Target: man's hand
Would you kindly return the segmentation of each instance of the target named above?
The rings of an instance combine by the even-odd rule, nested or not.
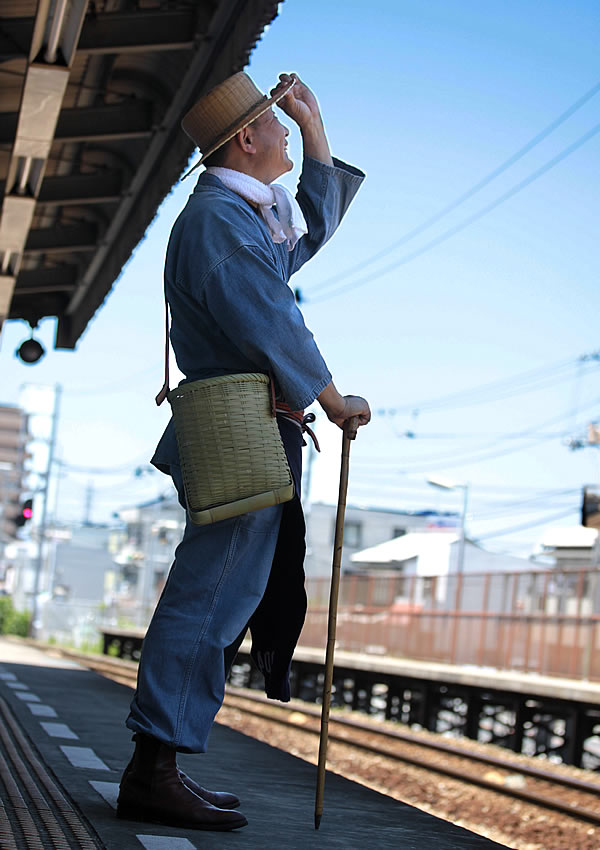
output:
[[[271,90],[271,95],[276,95],[278,87],[289,83],[293,78],[294,84],[288,93],[278,101],[278,106],[293,120],[298,124],[303,138],[303,145],[305,154],[326,164],[333,165],[331,154],[325,133],[324,127],[317,99],[309,88],[300,79],[297,74],[285,74],[280,74],[280,82],[277,87]]]
[[[311,124],[321,122],[320,110],[316,98],[309,88],[299,79],[298,74],[280,74],[280,84],[271,91],[271,95],[275,95],[279,86],[287,84],[293,79],[295,83],[286,95],[278,101],[278,106],[303,129]]]
[[[363,397],[349,395],[343,397],[345,404],[344,410],[341,415],[331,415],[327,413],[329,419],[341,428],[343,428],[346,421],[352,417],[358,416],[358,426],[367,425],[371,418],[371,411],[368,403]]]
[[[341,396],[332,382],[318,395],[318,400],[330,421],[334,422],[338,427],[343,428],[345,421],[354,416],[358,416],[358,422],[359,426],[367,424],[371,418],[371,412],[368,402],[362,397],[350,395],[346,396]]]

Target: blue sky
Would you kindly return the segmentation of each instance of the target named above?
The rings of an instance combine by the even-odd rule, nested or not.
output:
[[[334,154],[363,169],[368,177],[334,240],[293,281],[306,298],[302,308],[342,392],[365,394],[377,414],[353,447],[349,500],[359,504],[414,509],[459,509],[461,494],[431,489],[424,480],[436,474],[470,485],[469,531],[493,549],[527,553],[549,524],[576,524],[582,484],[599,482],[599,449],[568,450],[565,438],[581,435],[600,412],[600,363],[576,359],[600,349],[598,330],[598,218],[600,134],[593,136],[538,179],[448,239],[410,259],[429,242],[487,207],[593,129],[600,120],[599,93],[504,173],[426,231],[355,274],[354,269],[444,208],[510,157],[600,81],[598,12],[596,3],[523,2],[389,2],[333,4],[288,0],[253,54],[249,71],[265,91],[273,85],[280,71],[296,71],[318,94]],[[64,385],[58,454],[71,468],[60,483],[58,517],[81,518],[87,481],[95,483],[92,518],[103,521],[118,507],[155,494],[169,485],[160,475],[134,479],[133,468],[148,459],[169,415],[165,405],[158,411],[152,400],[161,383],[162,316],[161,271],[169,228],[193,186],[193,178],[176,186],[75,352],[53,351],[36,367],[21,366],[12,354],[27,332],[23,323],[7,323],[1,339],[2,403],[18,403],[24,381]],[[340,433],[322,419],[317,424],[324,451],[313,467],[313,498],[336,501]],[[298,134],[292,127],[291,150],[297,166],[284,182],[294,187],[302,155]],[[46,319],[39,331],[49,349],[55,322]],[[117,475],[87,473],[72,467],[122,468]],[[532,372],[527,392],[514,393],[517,377]],[[465,397],[441,404],[424,404],[461,391]],[[39,407],[49,399],[29,392],[26,403]],[[371,281],[331,296],[369,274]],[[466,392],[502,380],[505,386]],[[497,533],[532,524],[514,533]]]

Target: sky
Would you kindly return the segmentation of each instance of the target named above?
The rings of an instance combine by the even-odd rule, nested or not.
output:
[[[265,92],[274,85],[280,72],[296,71],[318,96],[334,155],[364,170],[367,178],[334,239],[291,281],[302,293],[302,310],[341,392],[364,395],[374,410],[373,423],[360,431],[351,453],[349,503],[403,510],[461,510],[464,489],[442,490],[426,483],[433,476],[468,487],[467,533],[490,549],[528,556],[549,527],[578,524],[583,484],[599,484],[600,450],[586,444],[588,424],[600,420],[600,358],[598,269],[600,162],[600,110],[599,17],[596,3],[519,0],[497,4],[458,0],[348,2],[340,4],[287,0],[252,55],[249,72]],[[22,322],[6,323],[0,341],[0,403],[25,405],[37,435],[47,436],[54,384],[62,387],[57,446],[62,476],[52,494],[51,514],[62,520],[84,519],[88,490],[89,519],[106,522],[117,509],[168,491],[169,481],[146,465],[170,415],[166,404],[157,410],[153,398],[162,383],[163,308],[161,271],[170,228],[194,186],[194,177],[176,185],[74,352],[51,350],[56,321],[47,318],[36,333],[49,352],[35,367],[19,364],[13,353],[29,331]],[[316,427],[323,451],[312,463],[311,499],[336,502],[341,434],[320,415]],[[296,168],[281,180],[293,190],[301,167],[301,138],[286,115],[281,117],[290,128],[290,150]],[[43,468],[45,447],[39,442],[33,464]],[[569,449],[570,438],[584,445]]]

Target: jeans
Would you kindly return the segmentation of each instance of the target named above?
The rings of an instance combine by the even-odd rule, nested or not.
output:
[[[180,752],[205,752],[210,729],[223,700],[226,674],[224,651],[239,638],[262,599],[269,578],[284,505],[277,505],[207,526],[195,526],[188,520],[183,538],[176,550],[174,563],[144,640],[136,689],[127,723],[128,728],[151,736]],[[172,465],[171,474],[182,500],[183,488],[180,468]]]

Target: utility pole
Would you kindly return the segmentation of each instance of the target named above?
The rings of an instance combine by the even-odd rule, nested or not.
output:
[[[86,490],[84,518],[83,522],[86,527],[91,524],[91,511],[93,499],[94,491],[94,483],[90,480],[87,485]]]
[[[61,384],[56,384],[55,389],[51,431],[46,472],[44,473],[43,502],[40,523],[38,530],[38,548],[36,561],[33,597],[33,608],[30,629],[31,636],[35,637],[38,629],[39,611],[39,596],[44,557],[44,547],[46,535],[48,511],[49,491],[49,484],[55,450],[62,388]]]

